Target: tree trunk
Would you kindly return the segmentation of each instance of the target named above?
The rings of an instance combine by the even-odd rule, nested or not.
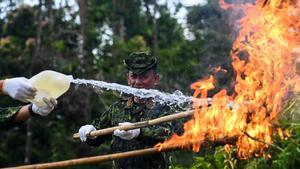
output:
[[[42,12],[43,0],[39,0],[39,4],[38,11],[36,15],[37,21],[37,31],[35,41],[35,45],[30,69],[31,69],[31,74],[35,74],[39,72],[41,69],[41,65],[43,65],[42,57],[40,56],[42,48],[41,44],[42,42],[42,30],[43,14]]]
[[[41,49],[41,41],[42,25],[41,27],[42,19],[42,4],[43,4],[42,0],[39,0],[39,7],[37,15],[36,15],[38,20],[37,29],[36,39],[35,46],[32,59],[31,68],[31,74],[35,74],[35,67],[39,65],[38,64],[37,61],[39,60],[38,56],[39,57]],[[31,160],[32,148],[32,125],[31,127],[32,122],[31,119],[28,119],[26,125],[26,137],[25,148],[24,163],[26,164],[30,164]]]
[[[157,4],[155,1],[154,4],[149,4],[145,3],[146,13],[148,16],[150,22],[151,20],[152,32],[152,48],[151,46],[152,51],[152,55],[155,57],[157,57],[158,44],[157,41],[157,21],[155,15],[156,17],[157,9]],[[151,5],[153,5],[153,10],[151,13],[150,6]]]
[[[86,37],[87,29],[87,21],[88,14],[87,5],[88,5],[86,0],[77,0],[78,5],[79,7],[80,27],[80,32],[78,35],[78,57],[80,60],[80,64],[82,73],[86,72],[85,71],[85,65],[88,65],[87,52],[85,47],[87,39]],[[84,112],[85,121],[91,121],[90,106],[90,100],[89,100],[91,93],[89,90],[83,90],[81,94],[84,95],[85,95],[86,100],[83,102],[86,102],[84,107],[82,107],[82,111]]]
[[[78,35],[78,58],[79,58],[81,63],[83,63],[84,58],[86,53],[84,47],[84,46],[86,42],[86,36],[85,38],[86,31],[87,19],[86,21],[87,15],[87,4],[85,0],[77,0],[77,1],[79,8],[80,26],[80,33]]]
[[[50,34],[49,39],[50,43],[54,38],[53,37],[55,33],[54,33],[53,29],[54,31],[54,24],[55,20],[53,10],[52,8],[53,2],[52,0],[45,0],[45,5],[47,9],[48,16],[47,19],[48,17],[49,30]]]
[[[152,17],[151,16],[152,20],[152,55],[155,57],[157,57],[158,44],[157,43],[157,21],[155,16],[156,14],[157,9],[157,5],[155,2],[154,9],[154,13]]]
[[[124,40],[125,34],[124,21],[123,17],[120,13],[120,11],[123,11],[124,6],[122,1],[114,0],[112,0],[114,14],[113,19],[112,27],[114,36],[115,36],[115,40],[123,42],[122,41]]]

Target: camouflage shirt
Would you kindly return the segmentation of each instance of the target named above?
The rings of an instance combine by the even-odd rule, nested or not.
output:
[[[18,124],[12,121],[13,117],[21,108],[22,107],[10,107],[8,108],[0,108],[0,128],[9,128],[13,127],[17,125]]]
[[[125,100],[121,100],[113,104],[106,112],[102,113],[98,119],[94,120],[93,124],[97,129],[101,129],[110,127],[114,126],[118,126],[118,123],[125,122],[129,122],[133,123],[142,121],[149,120],[163,116],[169,115],[171,112],[174,113],[174,111],[170,106],[155,104],[153,102],[149,101],[144,104],[139,104],[133,101],[132,97],[131,99]],[[167,138],[172,134],[172,126],[175,126],[170,122],[166,123],[162,123],[162,124],[149,127],[141,128],[140,133],[138,137],[131,140],[125,140],[120,138],[113,135],[98,137],[95,139],[88,139],[87,144],[94,146],[98,146],[106,140],[111,140],[111,153],[115,153],[136,150],[153,147],[153,146]],[[167,158],[165,153],[159,153],[161,154],[148,155],[125,159],[115,160],[113,163],[114,168],[123,169],[151,169],[156,168],[154,169],[168,168]]]

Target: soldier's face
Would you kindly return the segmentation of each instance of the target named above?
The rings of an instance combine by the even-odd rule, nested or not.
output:
[[[135,74],[130,71],[127,74],[127,79],[128,85],[130,85],[132,87],[139,88],[143,88],[148,89],[152,88],[159,83],[160,79],[159,75],[154,72],[152,69],[141,74]]]

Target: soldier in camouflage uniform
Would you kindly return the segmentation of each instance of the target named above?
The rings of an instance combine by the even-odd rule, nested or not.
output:
[[[0,128],[9,128],[13,127],[22,123],[30,117],[31,115],[38,114],[42,116],[47,116],[54,108],[57,103],[57,101],[56,100],[52,98],[48,99],[44,98],[45,105],[39,106],[32,104],[27,105],[18,107],[0,108]],[[3,80],[0,81],[0,85],[1,93],[4,94],[8,95],[12,98],[23,102],[27,102],[28,99],[32,99],[34,98],[36,93],[36,89],[29,83],[28,79],[27,79],[23,77],[17,77],[19,78],[14,78]]]
[[[172,132],[172,123],[164,123],[162,124],[144,128],[131,130],[128,131],[116,130],[113,135],[99,137],[93,138],[89,138],[88,135],[91,131],[119,125],[125,125],[129,123],[133,123],[152,119],[167,115],[172,112],[174,112],[171,107],[152,102],[152,99],[142,99],[135,97],[131,97],[122,99],[110,106],[110,108],[105,112],[100,114],[98,119],[94,120],[92,124],[83,126],[79,129],[80,140],[92,146],[98,146],[107,140],[111,140],[111,153],[123,152],[153,147],[157,143],[162,141],[170,136]],[[132,53],[129,58],[125,59],[124,63],[128,71],[126,75],[128,83],[131,87],[151,89],[159,82],[160,78],[156,71],[156,59],[150,56],[146,53]],[[168,168],[168,164],[165,153],[160,153],[162,154],[149,155],[125,159],[115,160],[113,163],[113,168],[132,169],[155,169]]]

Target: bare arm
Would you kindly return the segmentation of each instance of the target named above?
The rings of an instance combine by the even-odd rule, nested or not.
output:
[[[21,123],[27,120],[31,115],[31,113],[29,111],[29,105],[26,105],[22,107],[13,117],[12,121],[16,123]]]
[[[3,90],[4,85],[3,87],[4,81],[5,80],[0,80],[0,92],[3,96],[4,92],[4,88]]]

